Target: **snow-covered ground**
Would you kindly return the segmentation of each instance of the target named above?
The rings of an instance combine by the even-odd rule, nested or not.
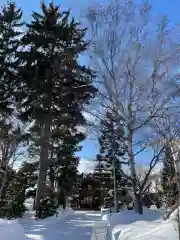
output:
[[[42,220],[42,221],[23,222],[21,223],[25,230],[26,236],[31,240],[76,240],[74,239],[81,240],[89,240],[91,239],[92,231],[92,226],[95,220],[96,221],[97,221],[101,219],[100,213],[94,212],[77,211],[73,213],[75,214],[71,214],[67,216],[63,219],[61,218],[57,221],[55,222],[51,220],[52,221]]]
[[[35,214],[32,207],[33,203],[33,199],[28,199],[25,204],[28,210],[23,217],[23,218],[12,221],[4,220],[0,219],[0,240],[44,240],[75,240],[73,239],[82,240],[89,240],[91,239],[93,223],[97,221],[101,220],[101,216],[100,212],[94,211],[78,211],[74,212],[72,209],[68,208],[64,210],[60,207],[58,211],[58,216],[54,216],[47,218],[43,220],[36,220],[34,216]]]
[[[0,220],[0,240],[49,240],[90,240],[92,235],[92,228],[94,223],[103,220],[110,224],[108,233],[112,233],[112,239],[115,240],[178,240],[177,224],[173,218],[167,221],[163,221],[163,212],[156,209],[144,209],[144,214],[142,215],[135,214],[134,211],[123,210],[119,213],[113,213],[110,215],[106,213],[102,216],[100,212],[94,211],[74,211],[71,209],[61,210],[60,208],[58,217],[55,216],[47,218],[43,220],[34,220],[34,214],[29,201],[29,210],[22,219],[16,220],[14,221]],[[107,235],[107,239],[109,239],[109,235]]]
[[[93,223],[97,221],[101,220],[101,216],[100,212],[88,211],[77,211],[75,212],[68,210],[64,211],[64,216],[60,215],[57,217],[51,217],[44,220],[36,220],[29,215],[26,214],[23,218],[18,220],[12,221],[4,220],[0,219],[0,239],[5,240],[77,240],[90,240],[92,235],[92,231]]]
[[[0,219],[0,239],[5,240],[25,240],[27,239],[25,235],[25,233],[23,228],[20,224],[19,225],[17,221],[12,221],[4,220]]]
[[[142,215],[135,214],[133,210],[132,211],[124,210],[117,214],[118,213],[112,213],[111,215],[107,214],[103,216],[102,215],[102,219],[107,221],[109,222],[112,233],[112,239],[115,240],[171,240],[177,240],[178,238],[177,226],[176,222],[171,220],[165,221],[163,220],[162,213],[161,211],[153,209],[149,210],[150,209],[144,209],[144,214]]]

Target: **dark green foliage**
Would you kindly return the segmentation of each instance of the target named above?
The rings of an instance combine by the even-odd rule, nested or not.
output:
[[[7,5],[3,6],[0,15],[0,72],[0,112],[3,113],[5,112],[10,114],[13,110],[14,97],[15,86],[14,82],[17,77],[17,70],[18,60],[16,55],[19,47],[20,47],[20,38],[22,34],[20,29],[23,25],[22,20],[22,11],[16,7],[16,4],[10,1]]]
[[[32,22],[27,25],[27,34],[23,37],[22,41],[27,50],[19,53],[19,57],[23,65],[19,70],[21,77],[17,83],[23,84],[23,89],[19,88],[18,98],[21,98],[22,102],[21,116],[23,120],[32,119],[36,119],[36,125],[33,127],[35,132],[39,131],[48,121],[50,121],[50,125],[55,126],[51,129],[56,132],[63,125],[70,127],[74,127],[78,124],[83,124],[84,120],[81,111],[84,104],[88,103],[91,97],[95,93],[96,89],[92,85],[92,81],[93,75],[91,71],[84,66],[79,65],[78,55],[87,49],[88,43],[84,41],[85,31],[84,29],[80,29],[78,25],[74,20],[70,21],[69,18],[69,12],[60,12],[59,8],[52,3],[47,7],[43,2],[41,6],[42,14],[34,12]]]
[[[166,147],[165,148],[164,158],[163,165],[161,180],[162,187],[163,191],[163,195],[164,195],[167,206],[171,206],[174,205],[177,200],[178,189],[177,182],[175,175],[175,170],[174,161],[171,149],[169,144],[167,143]]]
[[[62,188],[68,193],[71,189],[73,185],[76,181],[77,172],[77,168],[79,163],[78,158],[74,156],[67,156],[65,164],[58,167],[56,171],[56,180],[61,188]]]
[[[77,148],[76,137],[78,133],[76,129],[77,126],[85,124],[85,120],[82,114],[83,107],[89,103],[90,99],[94,96],[96,89],[92,84],[94,73],[89,69],[84,66],[80,65],[78,58],[80,54],[87,50],[88,44],[85,40],[86,30],[80,28],[79,24],[74,19],[70,20],[69,16],[71,12],[61,12],[60,9],[51,2],[48,7],[43,2],[41,5],[41,13],[33,12],[32,16],[33,20],[27,26],[27,31],[22,40],[23,46],[26,48],[18,55],[21,65],[18,70],[19,72],[19,77],[17,82],[17,86],[21,86],[16,93],[18,99],[21,103],[20,116],[23,121],[34,120],[34,126],[31,128],[33,149],[40,157],[40,168],[38,184],[37,193],[38,198],[37,203],[43,195],[42,186],[45,181],[47,171],[50,166],[53,171],[54,163],[64,167],[64,161],[67,161],[65,166],[70,166],[73,164],[69,164],[70,158],[74,159],[76,167],[76,160],[73,153]],[[75,170],[70,169],[69,176],[73,176]],[[61,152],[63,147],[63,154],[59,157],[59,152]],[[65,142],[67,142],[66,137],[69,141],[68,147]]]
[[[34,172],[36,168],[37,163],[29,164],[31,163],[24,162],[20,168],[18,172],[14,173],[11,180],[6,186],[6,191],[5,191],[1,201],[0,208],[0,213],[1,217],[6,217],[9,219],[17,218],[18,217],[22,217],[26,209],[24,203],[24,202],[26,198],[26,192],[29,187],[33,187],[36,183],[37,178],[35,173]]]
[[[16,175],[15,175],[7,190],[5,195],[4,196],[2,202],[1,200],[0,213],[1,217],[6,217],[10,219],[16,218],[18,217],[22,217],[22,216],[26,209],[24,203],[25,199],[26,183],[26,179],[19,174],[18,174]]]
[[[124,131],[123,126],[119,120],[118,119],[118,113],[116,109],[115,108],[111,108],[107,111],[105,119],[101,121],[101,135],[99,139],[100,149],[100,154],[97,155],[97,163],[96,167],[95,172],[99,172],[99,177],[101,180],[101,182],[108,181],[109,177],[107,173],[111,173],[111,182],[109,186],[109,187],[113,187],[113,180],[112,178],[114,173],[113,172],[113,164],[115,164],[116,183],[118,188],[124,187],[126,184],[126,179],[122,170],[122,162],[125,162],[122,157],[126,154],[126,148],[125,143],[123,138],[124,136]],[[105,175],[106,172],[106,177]]]
[[[83,139],[84,141],[84,135],[80,133],[75,129],[71,132],[68,128],[66,129],[59,129],[57,136],[56,134],[52,135],[51,142],[50,158],[50,163],[47,174],[50,181],[50,185],[53,190],[54,188],[54,184],[55,180],[58,185],[58,198],[59,204],[64,206],[63,207],[65,208],[66,201],[66,197],[72,194],[73,188],[74,186],[77,182],[77,168],[79,164],[79,158],[75,156],[75,152],[80,150],[82,148],[78,145]]]
[[[38,209],[36,216],[36,218],[41,219],[55,215],[57,216],[58,215],[58,211],[57,210],[59,205],[57,200],[53,199],[49,197],[45,197],[47,198],[41,199],[39,208]]]
[[[39,162],[36,161],[36,162],[31,163],[27,162],[23,162],[17,174],[21,175],[21,184],[23,183],[22,181],[24,181],[24,184],[26,184],[26,188],[31,188],[35,186],[37,179],[37,175],[36,171],[37,171],[39,166]]]
[[[40,127],[50,118],[52,123],[58,126],[65,124],[70,126],[76,122],[76,124],[83,123],[83,118],[81,114],[82,105],[88,102],[93,94],[97,90],[91,85],[93,75],[91,71],[84,66],[79,65],[78,58],[78,54],[86,50],[88,43],[84,41],[85,31],[83,28],[82,31],[74,20],[70,21],[69,18],[69,12],[60,12],[59,8],[52,3],[51,2],[48,8],[43,2],[41,6],[42,14],[34,12],[32,15],[33,19],[31,23],[27,25],[27,34],[23,37],[22,41],[27,50],[23,52],[21,52],[19,56],[24,66],[19,69],[22,76],[21,80],[24,84],[23,91],[19,93],[19,97],[22,97],[24,110],[21,115],[23,119],[34,118]]]
[[[94,179],[98,180],[98,185],[96,182],[96,188],[99,189],[99,197],[101,205],[105,204],[104,203],[105,191],[105,188],[107,192],[107,189],[113,189],[112,171],[112,170],[105,169],[102,165],[101,159],[99,154],[98,156],[97,154],[97,158],[99,161],[95,168],[93,175]]]
[[[20,127],[13,124],[14,111],[15,107],[15,96],[14,94],[16,90],[15,80],[17,79],[18,74],[17,70],[18,62],[17,54],[18,50],[21,45],[20,39],[22,34],[20,30],[23,25],[22,18],[22,11],[16,7],[16,4],[12,2],[9,2],[1,8],[0,17],[0,87],[0,128],[1,150],[1,158],[0,162],[1,170],[1,191],[0,196],[1,200],[0,209],[0,216],[10,218],[21,217],[25,209],[23,204],[24,200],[23,193],[23,187],[19,186],[15,186],[19,180],[17,180],[15,171],[12,170],[10,163],[12,159],[15,155],[19,146],[24,146],[25,142],[27,142],[27,138],[26,134],[22,135]]]
[[[79,163],[79,158],[75,156],[75,152],[79,150],[80,150],[80,148],[79,143],[84,139],[84,135],[74,131],[74,137],[70,132],[69,130],[65,132],[62,138],[62,143],[58,145],[57,152],[57,157],[55,162],[54,160],[54,164],[55,174],[56,174],[55,179],[57,182],[60,189],[65,192],[66,195],[71,194],[71,191],[73,187],[76,183],[77,175],[77,170]]]
[[[37,171],[39,166],[39,162],[30,163],[26,162],[23,162],[18,172],[17,173],[16,179],[19,180],[19,183],[24,190],[23,195],[24,193],[24,200],[28,198],[28,197],[32,197],[29,192],[34,187],[37,182],[38,174],[37,176]]]
[[[26,173],[21,171],[21,172],[21,176],[20,173],[20,169],[17,173],[12,169],[13,161],[17,159],[18,156],[21,156],[21,152],[19,149],[20,147],[24,147],[24,144],[28,141],[28,137],[27,134],[22,133],[22,131],[19,125],[7,120],[7,118],[2,118],[0,121],[0,137],[1,143],[0,156],[1,154],[0,163],[1,169],[0,184],[0,199],[3,199],[4,202],[1,205],[2,208],[5,203],[5,207],[9,210],[13,203],[10,203],[13,199],[20,204],[25,200],[18,199],[23,193],[24,189],[24,185],[27,180],[27,176],[25,176],[23,182],[22,179],[22,174]]]
[[[28,194],[26,193],[27,189],[34,186],[37,179],[35,171],[39,170],[38,184],[36,198],[37,205],[41,197],[44,197],[44,192],[47,172],[51,183],[51,187],[54,188],[54,182],[57,181],[59,185],[59,190],[63,191],[65,195],[70,194],[71,190],[76,182],[77,170],[79,159],[75,156],[75,152],[80,150],[79,143],[85,139],[85,135],[78,132],[77,127],[87,124],[86,123],[82,113],[84,108],[95,94],[97,90],[93,85],[94,72],[90,69],[84,66],[79,63],[79,55],[87,50],[89,42],[85,41],[86,29],[81,29],[80,24],[70,17],[70,12],[61,12],[59,8],[52,2],[47,7],[44,2],[41,5],[41,13],[33,12],[32,16],[32,20],[26,27],[26,32],[22,33],[19,29],[23,26],[21,9],[17,9],[15,3],[9,2],[2,10],[0,14],[0,29],[1,33],[0,40],[0,114],[10,117],[14,114],[22,121],[21,124],[31,124],[29,130],[31,139],[27,133],[22,136],[20,127],[17,129],[16,133],[12,132],[11,136],[18,136],[15,140],[16,148],[23,142],[23,147],[30,142],[29,153],[33,156],[39,157],[38,164],[34,164],[24,163],[19,170],[11,178],[11,182],[7,176],[7,183],[3,187],[7,189],[3,193],[3,200],[1,204],[1,215],[9,218],[22,215],[24,211],[23,203]],[[45,204],[43,217],[54,214],[54,209],[52,200]],[[9,141],[9,132],[6,131],[7,137]],[[4,166],[4,173],[7,166]]]
[[[66,198],[69,194],[70,196],[73,189],[73,187],[77,182],[77,168],[79,163],[79,159],[72,154],[73,155],[69,154],[65,157],[65,160],[63,164],[60,160],[59,165],[58,162],[55,168],[55,179],[58,184],[59,191],[58,194],[58,200],[60,205],[64,205],[63,206],[65,209],[66,202]],[[70,148],[69,150],[71,151]]]
[[[17,218],[22,217],[26,210],[26,209],[25,205],[21,202],[13,198],[13,199],[8,202],[3,202],[2,200],[2,203],[0,205],[0,217],[2,218],[13,219]]]

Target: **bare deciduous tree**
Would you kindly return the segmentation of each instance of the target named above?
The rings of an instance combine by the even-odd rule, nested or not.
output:
[[[29,134],[27,133],[18,125],[14,128],[12,122],[5,118],[0,119],[0,168],[1,174],[0,195],[0,199],[1,199],[4,188],[7,181],[8,173],[13,169],[14,165],[24,153],[25,149],[23,145],[27,143],[29,138]]]
[[[178,79],[177,67],[179,58],[176,41],[171,38],[171,32],[168,26],[168,21],[165,16],[156,21],[152,16],[152,6],[147,1],[139,5],[130,0],[126,1],[112,0],[109,4],[90,7],[86,18],[88,21],[89,35],[92,42],[91,53],[91,64],[93,64],[97,72],[97,79],[100,93],[99,100],[102,109],[110,108],[113,104],[119,111],[119,122],[124,125],[126,135],[125,138],[127,145],[127,155],[131,176],[134,198],[136,212],[142,214],[142,194],[146,186],[146,182],[153,168],[159,160],[164,149],[164,145],[161,140],[165,138],[167,130],[164,123],[174,112],[173,94],[176,90],[172,82]],[[144,151],[149,151],[151,159],[149,159],[149,168],[141,185],[138,184],[135,165],[137,156]]]

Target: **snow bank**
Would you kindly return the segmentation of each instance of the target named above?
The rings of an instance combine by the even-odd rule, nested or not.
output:
[[[139,221],[131,224],[127,227],[122,228],[122,226],[119,226],[119,231],[117,231],[118,229],[118,225],[116,228],[116,234],[113,234],[113,239],[124,240],[129,240],[127,239],[136,240],[178,240],[178,237],[177,226],[174,221],[155,222]]]
[[[38,221],[38,225],[40,223],[47,225],[51,224],[55,224],[61,220],[65,219],[68,216],[74,214],[74,210],[70,208],[66,208],[66,209],[59,208],[58,213],[58,215],[56,216],[52,216],[42,220],[36,220],[34,221]]]
[[[54,216],[56,215],[40,220],[36,220],[35,217],[35,210],[34,212],[33,207],[34,200],[33,198],[29,198],[25,200],[25,205],[28,211],[26,212],[22,218],[18,220],[20,222],[18,223],[23,223],[36,222],[44,224],[53,224],[57,222],[61,219],[63,219],[68,216],[74,214],[74,211],[70,208],[63,209],[61,205],[57,211],[58,211],[58,216]]]
[[[178,221],[178,218],[180,218],[180,206],[177,208],[170,214],[169,219],[173,221]],[[179,216],[178,217],[178,215],[179,215]]]
[[[58,213],[57,217],[56,215],[42,219],[36,220],[35,217],[35,211],[30,211],[26,212],[22,218],[17,220],[19,221],[20,224],[26,223],[29,224],[36,223],[46,225],[52,224],[56,224],[60,220],[65,218],[70,215],[73,215],[74,213],[74,212],[71,208],[67,208],[65,209],[60,208],[58,209]]]
[[[106,220],[106,221],[110,222],[111,227],[114,227],[120,224],[121,225],[125,225],[130,224],[137,221],[155,221],[161,219],[163,219],[162,213],[160,211],[156,210],[143,209],[143,215],[136,214],[134,211],[135,210],[124,210],[117,213],[106,214],[102,216],[102,220]]]
[[[101,219],[108,221],[109,224],[112,232],[112,239],[115,240],[130,240],[128,239],[135,240],[157,240],[161,239],[162,240],[169,239],[174,240],[178,239],[177,230],[176,231],[177,226],[175,222],[170,220],[168,221],[163,221],[163,216],[162,212],[157,210],[158,209],[144,209],[144,213],[145,214],[141,215],[136,214],[133,210],[124,210],[119,213],[115,213],[103,215]]]
[[[23,227],[15,221],[11,221],[0,219],[0,239],[5,240],[27,240],[27,239],[25,235]]]

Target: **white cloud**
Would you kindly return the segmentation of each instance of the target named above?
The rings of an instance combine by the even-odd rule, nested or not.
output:
[[[96,162],[92,160],[84,158],[83,157],[80,161],[78,168],[78,171],[81,173],[89,173],[93,172]]]
[[[90,124],[95,124],[96,120],[95,116],[94,116],[92,111],[92,113],[88,112],[90,113],[83,111],[83,116],[89,125]],[[77,126],[77,127],[76,129],[80,132],[84,134],[87,133],[89,129],[87,125],[83,125],[81,126]]]
[[[87,131],[87,127],[85,126],[77,126],[76,128],[78,132],[85,134]]]
[[[136,167],[137,174],[142,175],[149,170],[149,166],[147,165],[143,165],[137,164]],[[160,175],[160,174],[162,167],[162,162],[158,162],[152,170],[150,175],[152,175],[156,174]]]
[[[96,119],[95,115],[94,115],[92,110],[92,113],[88,112],[85,112],[84,110],[83,115],[87,122],[94,123]]]
[[[162,170],[163,164],[162,162],[158,162],[154,168],[152,172],[152,174],[159,174],[160,175]]]

